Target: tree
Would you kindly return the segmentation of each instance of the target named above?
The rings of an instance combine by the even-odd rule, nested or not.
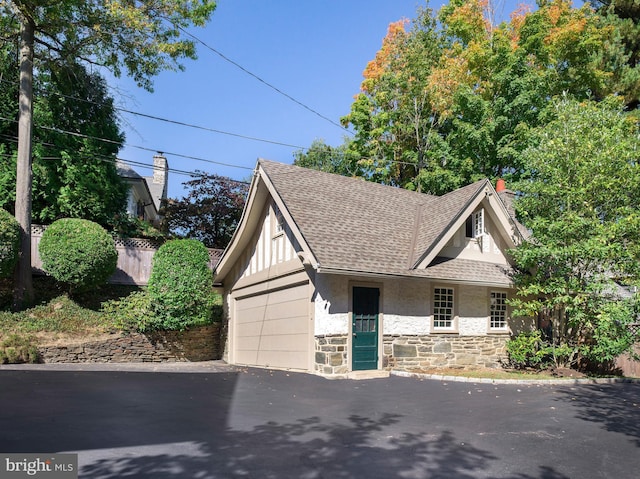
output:
[[[554,102],[548,113],[548,122],[535,130],[536,144],[525,152],[528,160],[526,178],[514,186],[523,195],[515,202],[518,214],[532,236],[512,252],[519,271],[514,280],[518,289],[515,315],[546,315],[552,322],[552,338],[555,345],[571,350],[570,361],[579,362],[583,359],[599,363],[611,360],[634,344],[627,326],[633,319],[633,304],[639,298],[631,296],[632,286],[640,285],[640,166],[638,159],[640,142],[638,124],[625,114],[619,98],[610,98],[600,103],[562,99]]]
[[[349,140],[345,140],[345,142],[337,147],[333,147],[320,140],[315,140],[306,152],[298,151],[294,153],[294,165],[298,166],[341,175],[346,176],[362,176],[364,172],[358,157],[349,148]]]
[[[18,259],[19,239],[20,231],[18,223],[13,216],[4,209],[0,208],[0,279],[10,276],[13,272],[16,263]]]
[[[181,200],[169,200],[164,210],[164,217],[165,229],[178,236],[200,240],[209,248],[225,248],[229,242],[240,220],[244,206],[248,188],[247,184],[216,175],[208,175],[201,172],[202,175],[182,184],[188,189],[188,194]]]
[[[26,2],[22,0],[8,0],[0,4],[0,38],[19,38],[20,52],[19,63],[20,79],[17,170],[16,177],[16,217],[21,227],[21,254],[16,276],[14,307],[21,307],[25,300],[30,301],[33,295],[30,266],[31,180],[33,78],[34,60],[39,62],[38,70],[54,71],[58,67],[76,63],[80,60],[108,68],[119,77],[123,68],[141,86],[151,90],[151,78],[162,70],[180,67],[179,58],[195,58],[194,42],[182,37],[185,28],[191,25],[203,26],[217,5],[211,0],[159,0],[153,3],[141,2],[66,0],[59,2]]]
[[[127,185],[118,175],[115,163],[117,153],[123,141],[113,100],[108,94],[105,80],[97,73],[88,73],[82,65],[71,65],[61,72],[39,72],[35,83],[34,118],[37,125],[34,132],[33,165],[32,219],[40,223],[47,224],[61,217],[82,218],[97,222],[105,227],[113,225],[114,218],[123,215],[126,207]],[[0,206],[14,210],[16,182],[15,123],[7,122],[6,132],[0,139],[7,157],[0,165]],[[15,104],[4,108],[0,105],[2,118],[14,117]],[[11,92],[13,97],[18,95],[18,86],[8,81],[6,91]],[[2,71],[10,72],[11,62],[8,55]]]
[[[625,55],[619,27],[596,13],[588,6],[573,8],[568,0],[540,1],[537,11],[517,10],[509,21],[496,25],[492,23],[489,3],[485,0],[452,0],[436,14],[428,9],[421,9],[410,30],[405,30],[406,22],[393,22],[375,59],[366,66],[360,92],[343,122],[354,127],[355,137],[348,147],[363,168],[362,175],[370,180],[431,193],[442,194],[481,178],[505,177],[511,182],[517,180],[525,169],[526,159],[522,154],[531,142],[530,130],[541,124],[541,114],[554,97],[565,94],[577,99],[601,100],[613,93],[623,96],[630,105],[640,93],[634,82],[640,75]]]

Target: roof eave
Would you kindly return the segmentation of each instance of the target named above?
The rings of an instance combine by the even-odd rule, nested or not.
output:
[[[431,281],[455,284],[509,288],[513,287],[513,282],[509,281],[503,282],[497,281],[454,279],[447,277],[433,277],[424,275],[412,274],[412,270],[407,270],[406,274],[400,272],[396,273],[368,271],[333,267],[320,267],[319,264],[315,271],[320,274],[331,274],[347,276],[353,276],[375,278],[396,278],[421,279]]]

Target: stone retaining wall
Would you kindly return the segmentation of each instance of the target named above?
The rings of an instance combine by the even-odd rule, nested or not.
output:
[[[344,335],[338,335],[334,336],[326,335],[324,336],[315,336],[315,369],[317,373],[324,375],[329,375],[344,374],[348,372],[348,353],[347,349],[348,340],[348,336]]]
[[[220,359],[219,325],[210,325],[181,332],[177,331],[161,332],[146,334],[137,333],[125,334],[118,334],[104,340],[80,343],[76,345],[38,347],[39,359],[45,363],[72,363],[93,362],[97,363],[116,362],[159,362],[202,361]]]
[[[509,338],[508,335],[466,336],[450,335],[415,336],[401,335],[385,335],[383,341],[383,365],[385,369],[404,371],[410,371],[425,368],[495,368],[500,367],[501,361],[506,360],[506,343]]]

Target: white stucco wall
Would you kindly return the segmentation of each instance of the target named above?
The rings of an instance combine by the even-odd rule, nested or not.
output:
[[[426,334],[430,333],[431,317],[430,313],[431,307],[430,281],[397,280],[395,281],[385,281],[383,288],[383,334],[401,335],[406,334]]]
[[[402,279],[377,281],[363,280],[354,277],[318,274],[315,278],[314,307],[314,331],[316,336],[327,335],[343,335],[349,333],[350,310],[350,288],[354,285],[366,285],[381,288],[381,321],[384,335],[423,335],[432,333],[432,291],[435,283],[428,280],[416,280]],[[482,286],[453,285],[456,297],[457,333],[462,336],[486,335],[489,331],[489,299],[491,288]]]
[[[318,274],[315,279],[314,317],[315,331],[315,336],[328,335],[339,335],[348,334],[349,330],[349,290],[347,277],[341,276],[333,276]]]
[[[489,288],[478,286],[466,286],[464,287],[458,287],[457,291],[458,297],[458,331],[460,335],[470,336],[477,335],[483,335],[487,333],[488,325],[489,303]]]

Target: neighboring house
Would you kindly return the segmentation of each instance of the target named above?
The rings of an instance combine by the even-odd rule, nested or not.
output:
[[[159,213],[162,201],[166,199],[168,188],[168,166],[167,159],[161,154],[153,156],[153,176],[145,177],[141,176],[134,169],[119,160],[117,163],[118,174],[126,181],[129,186],[129,194],[127,206],[127,213],[133,217],[148,221],[155,226],[159,226],[161,219]]]
[[[406,370],[437,367],[496,367],[505,354],[505,344],[511,333],[523,329],[526,325],[511,318],[506,300],[512,295],[511,266],[506,252],[521,238],[508,209],[487,179],[439,197],[259,159],[241,223],[216,268],[215,285],[223,290],[229,325],[225,358],[232,364],[295,369],[330,376],[343,375],[352,371],[389,369]]]

